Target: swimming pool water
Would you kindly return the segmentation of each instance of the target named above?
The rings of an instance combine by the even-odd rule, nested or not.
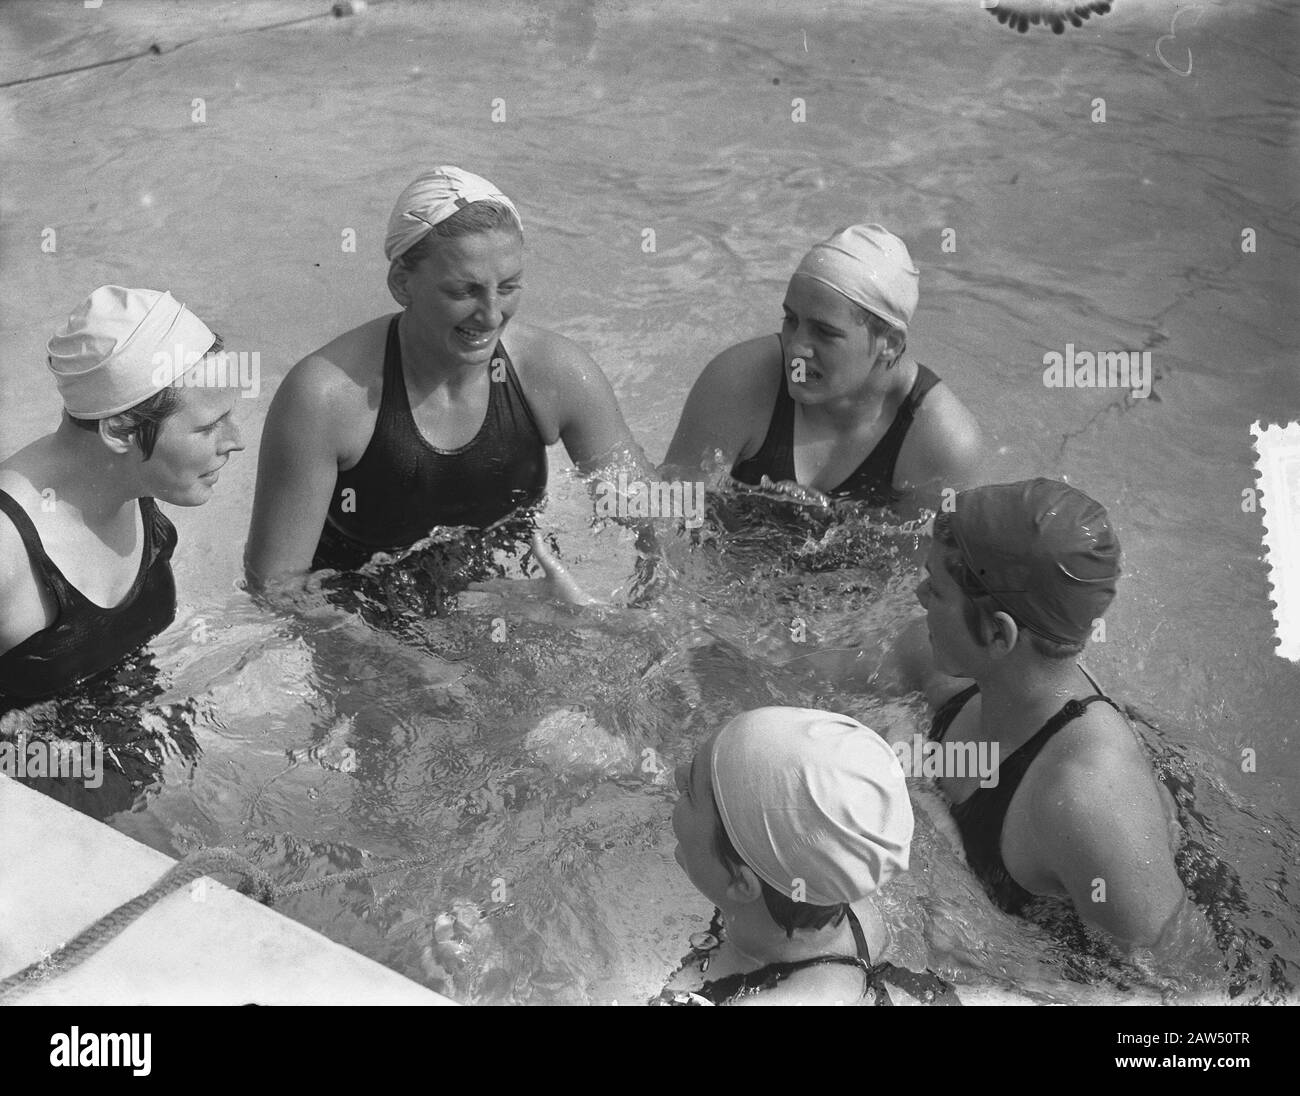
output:
[[[437,854],[436,865],[292,900],[287,913],[461,1000],[637,1001],[655,992],[709,912],[672,860],[668,784],[642,765],[648,755],[669,766],[735,711],[767,703],[815,703],[850,712],[880,730],[907,731],[924,715],[914,703],[818,692],[780,667],[795,614],[826,644],[878,641],[914,612],[905,537],[869,534],[864,566],[823,569],[810,548],[788,575],[770,566],[771,538],[728,538],[677,558],[680,583],[644,610],[577,614],[512,593],[474,595],[458,614],[413,624],[399,638],[327,610],[292,622],[257,607],[235,586],[251,502],[258,432],[274,387],[293,362],[344,328],[390,309],[381,232],[394,195],[424,165],[449,161],[486,174],[517,200],[528,232],[524,317],[576,338],[608,372],[632,429],[654,460],[662,456],[689,385],[711,355],[738,339],[774,330],[787,275],[808,243],[849,221],[878,219],[905,237],[923,274],[910,351],[946,379],[982,422],[993,446],[990,480],[1061,474],[1109,507],[1125,550],[1125,579],[1088,667],[1151,723],[1143,737],[1195,786],[1197,838],[1241,877],[1231,914],[1242,993],[1288,990],[1299,964],[1295,731],[1300,669],[1275,657],[1258,516],[1240,505],[1253,480],[1250,422],[1300,418],[1296,313],[1294,20],[1283,3],[1204,3],[1176,32],[1195,62],[1183,78],[1155,55],[1171,6],[1133,3],[1064,36],[1008,34],[974,4],[830,3],[805,16],[770,5],[571,3],[551,7],[385,4],[361,17],[232,34],[318,9],[316,3],[187,6],[138,2],[84,11],[13,3],[0,12],[6,80],[162,46],[163,54],[0,90],[3,406],[0,453],[19,448],[58,420],[41,344],[71,306],[100,282],[167,286],[238,350],[260,352],[263,390],[240,407],[247,443],[206,508],[177,511],[179,620],[155,646],[165,691],[146,706],[185,705],[201,754],[171,756],[160,788],[112,825],[176,856],[201,843],[237,846],[285,882],[386,857]],[[920,786],[914,871],[884,897],[904,961],[1013,979],[1069,1000],[1068,959],[991,908],[953,851],[942,807]],[[584,492],[552,452],[552,501],[545,518],[583,582],[604,593],[627,586],[635,551],[621,532],[588,530]],[[1077,348],[1152,350],[1153,397],[1042,386],[1043,354]],[[1175,994],[1224,986],[1189,958]],[[1258,250],[1242,253],[1242,229],[1256,230]],[[46,226],[57,229],[57,251],[39,248]]]

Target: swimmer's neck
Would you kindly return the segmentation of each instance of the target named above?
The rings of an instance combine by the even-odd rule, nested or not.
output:
[[[982,732],[981,738],[1001,743],[1004,756],[1028,739],[1070,699],[1092,693],[1092,688],[1075,659],[1045,659],[1027,650],[1014,652],[1009,657],[989,662],[973,675],[980,691]]]
[[[398,333],[403,371],[408,384],[421,391],[444,387],[455,390],[482,378],[485,371],[482,364],[458,361],[448,358],[443,348],[436,345],[430,333],[412,320],[409,309],[401,314],[398,323]]]
[[[139,452],[134,443],[128,453],[119,455],[110,452],[101,440],[99,434],[79,428],[65,415],[56,431],[33,444],[27,452],[28,459],[14,463],[39,494],[51,488],[59,509],[74,510],[87,527],[101,529],[127,517],[134,521],[134,502],[146,493],[137,476]]]
[[[723,908],[725,919],[725,941],[723,947],[731,952],[735,971],[749,971],[774,963],[794,962],[830,954],[857,954],[847,918],[837,926],[828,926],[821,929],[797,929],[790,939],[784,929],[774,923],[761,896],[752,902]]]

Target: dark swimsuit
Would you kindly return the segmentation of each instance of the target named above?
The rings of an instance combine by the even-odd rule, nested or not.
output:
[[[1006,814],[1014,795],[1030,766],[1042,750],[1059,731],[1083,714],[1090,704],[1103,700],[1123,714],[1118,704],[1103,694],[1095,681],[1082,670],[1097,693],[1081,701],[1071,699],[1033,736],[1000,762],[997,770],[998,782],[994,787],[976,789],[968,798],[950,807],[959,829],[969,864],[998,906],[1009,913],[1018,914],[1026,904],[1037,897],[1018,884],[1009,874],[1000,851],[1001,836]],[[978,691],[978,685],[972,685],[943,704],[935,715],[929,736],[932,741],[941,742],[960,710]]]
[[[833,498],[847,498],[880,507],[897,501],[899,493],[892,488],[896,463],[914,416],[927,394],[941,380],[924,365],[918,364],[916,378],[888,430],[857,469],[836,488],[825,493]],[[784,371],[784,350],[781,377],[768,430],[761,447],[754,455],[735,464],[731,472],[733,479],[757,487],[765,474],[772,482],[796,481],[794,458],[794,432],[795,402],[790,395]]]
[[[855,966],[863,972],[864,984],[859,1000],[864,999],[874,989],[876,1005],[893,1005],[884,987],[885,982],[898,986],[923,1002],[948,1005],[960,1003],[951,985],[929,971],[919,973],[899,968],[888,962],[873,965],[863,930],[855,913],[849,907],[847,915],[855,943],[856,955],[824,955],[797,961],[769,964],[752,971],[738,973],[710,981],[705,981],[695,992],[677,992],[666,989],[649,1003],[657,1005],[730,1004],[739,999],[772,989],[796,971],[819,965],[840,964]],[[703,939],[682,962],[678,973],[693,965],[703,974],[726,936],[720,909],[715,909],[708,933],[701,934]]]
[[[0,710],[52,697],[78,683],[107,670],[166,628],[175,617],[176,595],[170,560],[177,541],[175,529],[150,497],[139,499],[144,539],[138,574],[127,596],[114,608],[100,608],[70,584],[46,553],[36,529],[26,512],[10,495],[0,489],[0,507],[18,530],[38,578],[57,604],[54,621],[0,656]]]
[[[392,318],[387,334],[381,401],[375,428],[364,454],[353,468],[339,472],[312,567],[354,570],[379,551],[398,551],[427,536],[435,526],[468,526],[484,529],[521,507],[541,500],[547,481],[546,445],[523,393],[509,355],[499,342],[492,361],[504,365],[504,379],[490,382],[488,408],[479,431],[469,443],[455,450],[437,449],[422,436],[412,416],[403,370],[398,325],[400,314]]]

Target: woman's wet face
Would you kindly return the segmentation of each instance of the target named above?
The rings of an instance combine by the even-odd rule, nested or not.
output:
[[[449,361],[459,364],[479,364],[490,360],[500,335],[518,307],[523,277],[523,243],[520,234],[508,229],[498,229],[438,241],[429,255],[405,275],[405,286],[410,298],[407,311],[421,329],[425,340],[445,352]]]
[[[782,336],[788,387],[793,398],[800,402],[817,403],[852,395],[864,387],[884,349],[884,340],[874,339],[859,307],[831,288],[810,278],[792,277],[784,300]]]

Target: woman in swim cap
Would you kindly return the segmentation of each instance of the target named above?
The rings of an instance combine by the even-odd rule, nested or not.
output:
[[[154,500],[181,506],[200,506],[211,497],[223,466],[243,446],[234,418],[236,393],[219,358],[221,339],[170,293],[108,285],[95,290],[47,343],[47,362],[64,403],[60,427],[0,462],[0,712],[64,693],[74,685],[105,672],[168,626],[176,613],[176,594],[170,562],[177,532]]]
[[[752,339],[725,350],[708,364],[690,392],[664,463],[675,474],[707,469],[719,450],[735,479],[748,484],[795,482],[834,498],[856,499],[871,505],[898,504],[910,496],[932,503],[941,487],[960,487],[973,480],[981,446],[980,430],[972,415],[933,372],[905,356],[906,340],[918,297],[918,274],[902,241],[877,224],[846,227],[810,250],[791,277],[784,302],[781,334]]]
[[[888,982],[921,999],[938,997],[951,989],[932,975],[903,971],[878,961],[885,942],[884,927],[869,898],[878,888],[907,868],[914,817],[899,760],[882,738],[850,717],[816,710],[769,706],[740,714],[707,740],[689,765],[680,765],[675,776],[679,797],[672,818],[677,860],[698,890],[717,907],[710,931],[692,938],[692,950],[654,1004],[827,1004],[890,1003],[882,983]]]
[[[374,319],[339,336],[294,366],[275,395],[263,433],[252,522],[245,560],[248,577],[257,585],[322,568],[355,569],[377,552],[401,550],[426,536],[434,526],[487,527],[541,498],[547,479],[546,447],[562,440],[572,460],[583,463],[632,441],[605,375],[580,347],[556,334],[514,319],[523,286],[523,233],[516,207],[492,183],[455,167],[443,166],[419,176],[401,195],[390,219],[385,244],[389,289],[402,311]]]

